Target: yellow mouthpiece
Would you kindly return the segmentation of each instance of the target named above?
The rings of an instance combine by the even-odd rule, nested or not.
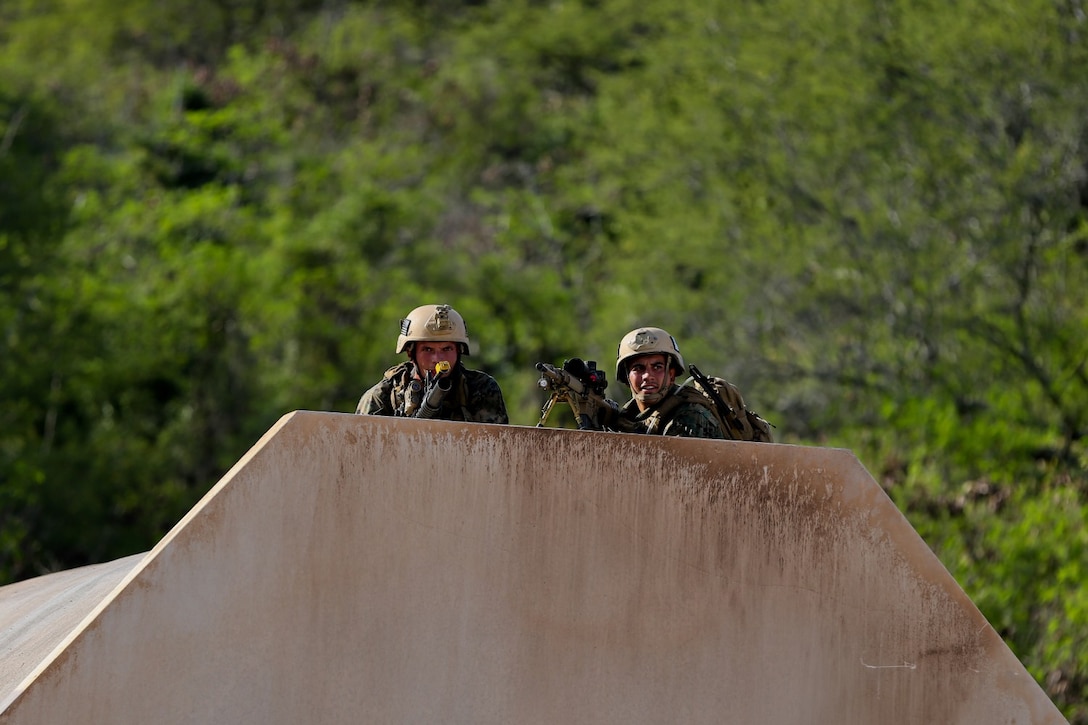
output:
[[[436,374],[444,374],[450,371],[451,367],[450,363],[447,361],[439,361],[435,366],[435,370]]]

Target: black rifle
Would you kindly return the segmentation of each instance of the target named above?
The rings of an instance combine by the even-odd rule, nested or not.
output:
[[[743,433],[744,427],[737,417],[733,408],[723,400],[710,380],[693,364],[689,364],[688,369],[692,377],[701,390],[709,397],[714,404],[720,418],[738,433]]]
[[[423,418],[427,419],[436,417],[439,412],[442,401],[452,386],[452,379],[448,376],[451,366],[448,362],[442,361],[436,364],[434,371],[426,371],[426,390],[417,380],[413,380],[410,386],[412,393],[406,406],[404,414],[409,417]]]

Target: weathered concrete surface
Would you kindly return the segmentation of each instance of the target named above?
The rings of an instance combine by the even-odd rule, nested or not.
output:
[[[59,572],[0,588],[0,704],[58,647],[71,635],[78,631],[80,622],[96,608],[145,555],[141,554],[111,562]]]
[[[15,686],[0,692],[0,723],[7,725],[194,723],[672,723],[1064,723],[1062,716],[854,456],[845,450],[678,439],[299,412],[284,417],[146,557],[102,572],[116,584],[67,637]],[[0,668],[27,669],[6,653]]]

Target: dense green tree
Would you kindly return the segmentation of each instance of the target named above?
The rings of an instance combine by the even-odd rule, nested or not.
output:
[[[515,424],[535,424],[542,400],[532,363],[578,356],[611,365],[618,337],[637,324],[661,324],[677,334],[689,360],[737,382],[785,442],[852,447],[1072,721],[1088,723],[1085,586],[1088,261],[1088,91],[1083,12],[1052,0],[942,4],[681,1],[659,6],[627,0],[489,1],[143,0],[15,0],[0,8],[0,581],[146,550],[282,414],[300,408],[352,411],[359,395],[393,362],[397,320],[418,303],[450,301],[467,316],[481,366],[499,377]]]

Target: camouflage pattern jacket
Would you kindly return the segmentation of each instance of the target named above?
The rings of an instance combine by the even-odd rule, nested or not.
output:
[[[634,398],[625,404],[620,412],[622,416],[639,424],[644,428],[644,432],[650,434],[713,439],[725,439],[726,436],[709,407],[709,400],[705,403],[682,392],[688,389],[673,385],[665,396],[658,404],[644,412],[640,413]]]
[[[436,419],[472,422],[508,424],[508,416],[501,390],[494,378],[484,372],[465,368],[459,361],[452,371],[452,387],[443,400]],[[410,393],[410,384],[413,379],[414,364],[410,361],[406,361],[388,369],[381,380],[362,395],[356,410],[357,414],[371,415],[402,416]],[[423,397],[420,392],[415,394],[417,398]]]

